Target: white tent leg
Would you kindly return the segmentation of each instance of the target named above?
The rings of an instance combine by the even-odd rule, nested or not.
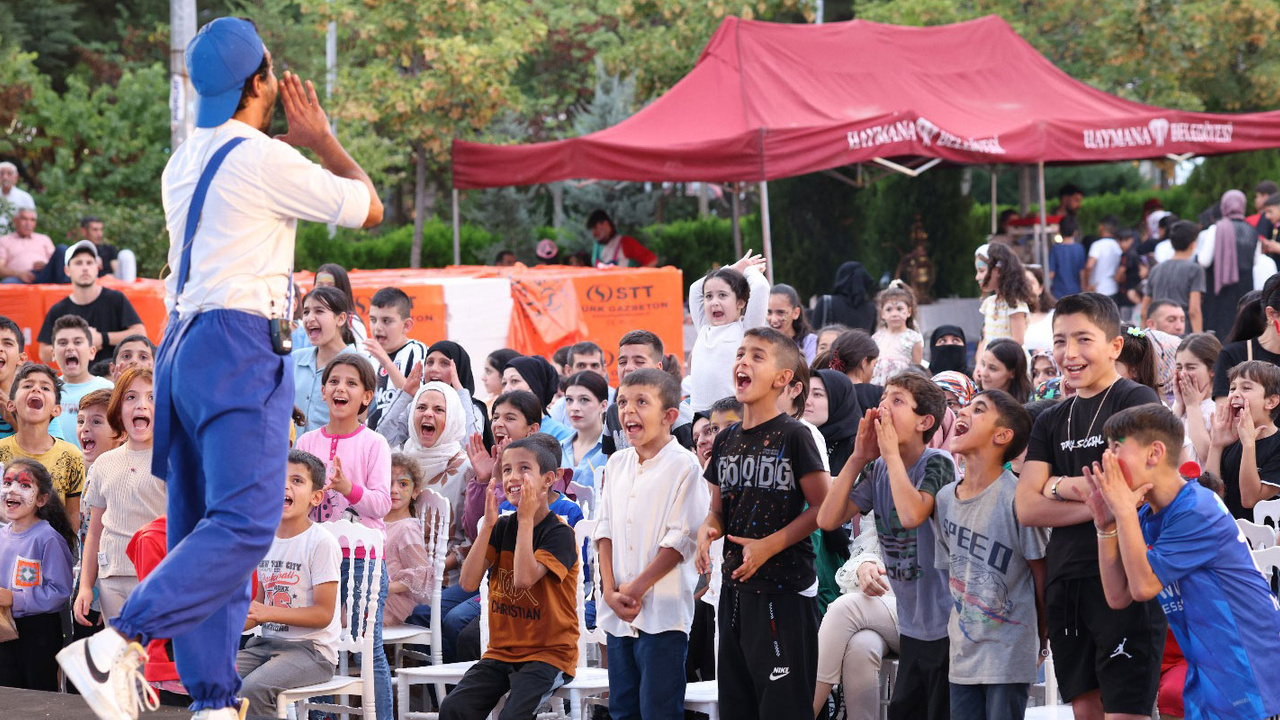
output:
[[[767,262],[766,269],[770,285],[774,284],[774,259],[772,247],[768,193],[767,181],[760,181],[761,209],[761,218],[764,256]]]
[[[998,231],[997,189],[997,182],[996,165],[989,166],[990,176],[991,215],[991,231],[994,236]]]
[[[454,265],[461,265],[460,244],[460,225],[459,202],[459,192],[455,187],[452,191],[451,205],[452,215],[453,261]]]
[[[1039,161],[1038,166],[1039,221],[1039,234],[1036,247],[1039,262],[1042,267],[1047,267],[1048,249],[1046,194],[1045,186],[1044,161]]]
[[[732,228],[735,260],[743,255],[741,228],[740,185],[737,181],[727,184],[731,188],[732,196]]]

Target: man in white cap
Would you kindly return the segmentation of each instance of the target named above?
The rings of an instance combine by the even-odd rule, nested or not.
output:
[[[37,337],[41,362],[49,363],[53,360],[53,327],[58,318],[71,314],[83,317],[89,324],[93,338],[93,346],[99,349],[92,362],[112,359],[115,346],[126,338],[146,332],[144,324],[129,300],[122,292],[101,286],[98,282],[100,261],[96,245],[90,240],[80,240],[64,251],[64,267],[72,286],[71,294],[50,307]]]
[[[165,300],[171,316],[156,360],[153,474],[167,479],[169,552],[165,560],[135,589],[108,628],[59,652],[58,662],[100,719],[136,718],[139,707],[153,708],[157,700],[142,678],[143,644],[154,638],[173,638],[176,668],[201,720],[227,720],[243,717],[235,659],[250,600],[250,576],[270,546],[280,519],[294,390],[288,363],[292,290],[296,219],[368,228],[382,221],[383,207],[370,180],[332,134],[313,87],[287,71],[277,82],[271,59],[250,21],[222,17],[204,26],[186,49],[186,66],[198,95],[196,130],[172,155],[162,177],[162,195],[171,242]],[[278,93],[283,102],[289,132],[273,140],[267,134]],[[295,147],[311,149],[321,164],[310,163]]]

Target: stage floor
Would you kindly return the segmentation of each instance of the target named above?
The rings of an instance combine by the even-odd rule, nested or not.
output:
[[[15,689],[0,687],[0,717],[28,720],[43,718],[61,720],[95,720],[95,716],[79,695]],[[147,719],[165,719],[190,718],[191,714],[186,708],[162,707],[157,711],[144,714]]]

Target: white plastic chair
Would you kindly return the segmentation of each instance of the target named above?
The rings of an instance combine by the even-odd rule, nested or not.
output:
[[[570,717],[574,720],[583,720],[587,699],[602,694],[608,690],[608,672],[605,668],[585,666],[585,660],[592,644],[607,644],[606,635],[598,626],[592,630],[587,630],[585,618],[585,564],[580,557],[577,580],[579,637],[578,644],[579,665],[576,669],[573,680],[555,691],[554,696],[568,699],[570,706]],[[590,598],[596,600],[597,609],[603,601],[600,597],[599,564],[595,557],[595,542],[588,542],[593,535],[599,521],[585,519],[579,521],[574,528],[575,547],[580,548],[587,544],[593,575]]]
[[[1024,720],[1073,720],[1074,714],[1072,706],[1068,704],[1061,704],[1053,661],[1052,651],[1042,664],[1045,675],[1045,706],[1027,708]]]
[[[409,656],[437,665],[442,663],[442,620],[441,602],[445,563],[448,550],[451,522],[451,509],[448,499],[428,487],[421,494],[418,500],[419,522],[424,529],[426,553],[434,571],[431,599],[431,619],[429,628],[408,624],[385,626],[383,632],[383,643],[395,647],[390,666],[399,667],[402,656]],[[410,650],[402,650],[402,646],[410,644],[430,646],[430,655]]]
[[[686,710],[708,715],[710,720],[719,720],[718,685],[716,679],[687,683],[683,706]],[[712,543],[709,550],[710,568],[708,589],[700,601],[709,603],[719,611],[719,591],[722,574],[723,551],[724,539],[720,538]],[[715,656],[718,660],[718,620],[713,629]]]
[[[1280,499],[1260,501],[1254,506],[1254,523],[1261,525],[1267,525],[1280,534]]]
[[[418,712],[409,710],[412,687],[416,685],[435,685],[437,702],[442,702],[446,694],[446,686],[458,684],[467,671],[476,664],[474,660],[450,663],[439,663],[427,666],[396,669],[394,681],[396,688],[399,711],[398,716],[399,720],[432,720],[439,717],[437,712]],[[488,571],[481,579],[479,589],[481,610],[480,619],[480,650],[482,656],[487,649],[489,635],[488,618]],[[433,645],[433,656],[436,651]]]
[[[1269,526],[1259,524],[1242,519],[1236,519],[1236,523],[1252,550],[1260,550],[1276,546],[1277,535],[1275,530]]]
[[[582,510],[585,519],[593,519],[594,499],[594,489],[590,486],[584,485],[574,481],[570,481],[568,488]]]
[[[349,563],[346,581],[347,590],[342,604],[345,608],[360,607],[366,608],[358,627],[341,627],[337,644],[340,660],[339,672],[329,681],[300,688],[281,691],[276,699],[276,718],[287,718],[290,705],[301,703],[297,717],[307,717],[312,709],[333,713],[356,714],[366,718],[376,718],[373,660],[376,614],[372,609],[376,607],[382,584],[383,537],[382,532],[345,519],[320,525],[335,536],[344,547],[349,548],[353,558],[357,556],[357,548],[364,548],[363,579],[357,575],[355,562]],[[361,697],[361,707],[354,707],[342,704],[308,702],[312,697],[340,695],[339,701],[344,702],[347,694]],[[349,652],[361,653],[360,676],[347,675],[347,656]],[[337,607],[334,612],[344,612],[343,607]],[[360,595],[356,596],[357,583],[360,587]]]
[[[1280,547],[1273,547],[1256,551],[1252,553],[1255,563],[1263,575],[1268,586],[1275,595],[1280,588],[1280,555]]]

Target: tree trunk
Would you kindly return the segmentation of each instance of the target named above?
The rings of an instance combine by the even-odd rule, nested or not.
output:
[[[423,227],[426,211],[426,165],[425,148],[419,145],[415,149],[414,223],[414,228],[410,259],[410,267],[416,269],[421,267],[421,260],[423,233]]]
[[[710,189],[708,183],[704,182],[698,182],[698,214],[699,218],[706,217],[709,213]]]

